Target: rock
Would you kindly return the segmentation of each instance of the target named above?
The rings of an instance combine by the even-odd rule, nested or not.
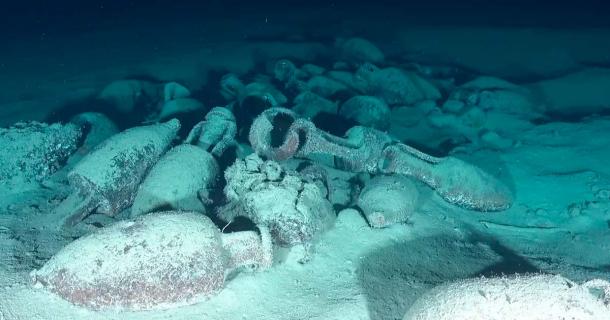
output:
[[[299,92],[305,90],[305,84],[302,79],[309,76],[307,73],[300,70],[289,60],[285,59],[281,59],[276,62],[274,66],[273,72],[275,79],[279,80],[284,85],[284,89],[290,92]]]
[[[387,104],[384,101],[372,96],[354,96],[345,102],[341,107],[339,111],[339,114],[349,119],[351,119],[364,126],[370,127],[381,130],[387,130],[390,124],[390,115],[391,111]]]
[[[273,181],[280,181],[282,177],[283,173],[283,170],[279,163],[272,161],[265,161],[260,167],[260,171],[265,174],[265,176],[266,180]]]
[[[296,66],[289,60],[285,59],[281,59],[276,62],[274,66],[273,72],[276,79],[282,82],[287,82],[293,80],[297,76],[298,70]]]
[[[460,116],[460,121],[467,126],[476,130],[483,129],[485,125],[486,119],[486,113],[480,108],[475,107],[470,109],[466,112]]]
[[[158,121],[164,121],[176,116],[183,114],[205,109],[204,105],[199,101],[195,99],[189,98],[177,98],[175,99],[169,100],[164,103],[157,118]]]
[[[489,76],[480,76],[476,78],[461,85],[460,88],[466,89],[483,90],[494,90],[498,89],[507,90],[512,90],[519,89],[519,86],[515,84],[500,78]]]
[[[314,93],[309,91],[305,91],[298,95],[294,100],[295,105],[293,106],[292,110],[296,112],[302,116],[306,118],[313,119],[317,115],[321,113],[336,114],[337,112],[337,105],[333,102]]]
[[[64,219],[64,225],[73,225],[77,223],[93,211],[111,216],[130,206],[133,202],[138,186],[149,170],[169,147],[176,135],[180,127],[179,121],[174,119],[165,123],[153,125],[130,128],[106,140],[76,164],[74,168],[68,173],[68,180],[73,190],[72,194],[55,209],[55,213]]]
[[[205,212],[204,204],[199,198],[200,193],[207,194],[209,189],[215,184],[219,170],[219,166],[211,154],[196,146],[183,144],[175,147],[168,151],[152,168],[140,186],[135,197],[131,210],[132,217],[159,210],[179,210]]]
[[[220,81],[220,85],[221,89],[220,92],[223,97],[228,101],[236,100],[245,93],[245,86],[241,80],[239,79],[237,75],[231,73],[223,76]]]
[[[509,114],[518,115],[526,119],[532,119],[539,116],[540,112],[539,111],[540,107],[536,106],[530,95],[518,91],[498,90],[496,91],[484,91],[479,94],[478,106],[483,110],[492,110],[497,112],[501,112]]]
[[[2,192],[16,193],[30,189],[49,177],[63,166],[70,156],[77,150],[82,134],[81,129],[75,124],[48,124],[36,122],[20,122],[8,128],[0,128],[0,185],[7,188]]]
[[[337,219],[335,225],[338,228],[344,227],[355,231],[361,230],[363,228],[368,228],[366,220],[364,219],[359,211],[353,208],[342,209],[338,214]]]
[[[315,76],[311,78],[307,81],[307,87],[310,91],[319,95],[323,97],[328,98],[341,91],[348,90],[348,88],[345,84],[322,75],[323,76]]]
[[[154,83],[137,80],[118,80],[111,83],[101,90],[98,96],[100,99],[112,104],[120,113],[129,113],[134,111],[136,106],[143,103],[155,105],[159,99],[159,89]]]
[[[510,148],[514,145],[514,141],[510,139],[502,137],[496,132],[492,131],[485,131],[481,136],[481,141],[487,145],[495,149],[501,150]]]
[[[449,99],[443,103],[442,107],[443,111],[454,114],[458,114],[460,112],[465,108],[465,104],[463,101],[451,99]]]
[[[539,102],[544,105],[544,111],[550,114],[558,114],[566,116],[584,116],[599,113],[606,113],[610,108],[610,90],[606,89],[610,86],[610,68],[588,68],[577,72],[553,79],[540,81],[528,86],[536,95]]]
[[[520,275],[507,277],[467,279],[441,285],[431,290],[418,299],[409,309],[403,319],[408,320],[493,319],[501,320],[518,319],[538,319],[555,320],[568,319],[591,320],[606,319],[610,313],[609,303],[610,291],[610,283],[603,280],[593,280],[580,285],[559,275],[549,275],[535,274],[533,275]]]
[[[478,108],[474,107],[469,109],[461,114],[444,113],[436,111],[429,114],[427,118],[428,123],[433,127],[447,130],[455,137],[463,137],[472,143],[479,144],[481,143],[481,136],[488,131],[485,127],[488,123],[485,121],[487,114]]]
[[[357,72],[357,76],[366,81],[367,85],[365,92],[370,95],[377,96],[385,100],[388,105],[412,105],[423,100],[437,100],[441,98],[439,90],[430,82],[413,72],[409,72],[393,67],[381,69],[369,63],[361,65]]]
[[[215,107],[207,113],[204,120],[193,127],[186,139],[184,143],[194,144],[216,156],[219,157],[230,147],[236,144],[235,138],[237,133],[237,129],[236,120],[233,114],[229,109],[221,107]]]
[[[284,104],[288,101],[287,97],[270,83],[269,79],[263,78],[244,86],[239,84],[239,80],[234,76],[229,75],[222,78],[223,87],[222,91],[225,96],[230,97],[234,94],[234,97],[228,100],[233,100],[232,105],[232,110],[236,119],[237,128],[240,130],[246,130],[250,126],[251,122],[259,113],[268,108],[275,107]]]
[[[606,200],[604,201],[610,200],[610,189],[600,189],[596,191],[594,195],[597,199],[602,200]]]
[[[259,81],[260,82],[252,82],[246,86],[244,96],[240,99],[242,102],[249,97],[257,97],[266,101],[269,106],[277,106],[286,104],[288,100],[286,96],[280,91],[274,87],[271,83]]]
[[[331,197],[330,192],[330,181],[329,170],[325,167],[316,163],[309,162],[305,161],[300,161],[294,158],[294,161],[287,161],[283,162],[284,168],[287,170],[291,170],[287,168],[297,163],[300,164],[292,171],[296,171],[302,178],[304,180],[308,182],[313,183],[321,190],[322,196],[330,201]],[[348,192],[350,189],[348,187]]]
[[[239,159],[225,171],[226,186],[225,193],[230,202],[220,210],[220,217],[227,222],[238,216],[245,216],[259,225],[268,227],[275,242],[282,246],[289,246],[312,243],[319,234],[329,228],[334,221],[335,215],[329,202],[323,196],[323,192],[315,183],[309,182],[294,173],[284,172],[277,174],[278,165],[270,161],[263,161],[255,153],[244,160]],[[269,174],[269,168],[273,168],[273,174]]]
[[[213,295],[222,289],[228,274],[232,271],[252,266],[262,269],[268,268],[272,261],[272,246],[268,233],[261,229],[261,236],[252,231],[222,234],[209,218],[197,213],[171,211],[151,214],[132,220],[118,222],[108,227],[102,228],[69,244],[56,254],[39,269],[32,272],[30,276],[35,285],[44,288],[77,305],[95,310],[106,309],[143,310],[166,308],[197,302],[197,298]]]
[[[356,196],[359,190],[359,186],[355,186],[351,181],[354,177],[354,173],[344,171],[331,168],[326,168],[328,175],[328,180],[327,184],[328,192],[328,199],[334,206],[337,205],[341,207],[345,207],[353,204],[355,196]]]
[[[471,108],[477,108],[486,111],[515,115],[525,119],[533,119],[540,116],[540,112],[541,107],[537,105],[532,93],[527,89],[514,84],[499,78],[482,76],[462,85],[451,92],[448,102],[455,104],[460,103],[464,104],[463,109],[467,111]]]
[[[432,113],[438,110],[435,103],[432,101],[427,100],[416,104],[415,106],[397,106],[391,109],[391,126],[396,127],[408,128],[411,127],[429,127],[428,120],[428,116]],[[413,131],[408,134],[416,136],[422,133],[420,129],[415,128]],[[401,134],[397,134],[401,140],[405,140]],[[425,140],[425,137],[421,136],[421,141]],[[396,133],[391,130],[389,131],[393,135]],[[434,131],[438,134],[437,130]]]
[[[341,71],[333,70],[326,73],[326,76],[345,85],[350,89],[354,90],[354,91],[359,93],[363,93],[367,90],[368,84],[365,80],[351,72],[345,71]]]
[[[176,82],[169,82],[164,85],[164,90],[163,88],[164,96],[164,100],[163,100],[165,103],[171,100],[181,99],[184,98],[188,98],[191,94],[190,90],[182,85]]]
[[[383,228],[398,223],[406,222],[414,213],[418,198],[418,192],[413,182],[404,176],[396,175],[390,175],[388,176],[377,176],[367,182],[358,199],[357,203],[364,213],[370,226],[376,228]]]
[[[367,62],[376,63],[381,63],[384,59],[384,54],[376,46],[366,39],[356,37],[348,39],[337,39],[336,46],[342,59],[355,64],[359,64]]]
[[[461,125],[458,117],[452,114],[444,114],[440,112],[434,112],[428,116],[428,120],[431,125],[438,128],[449,127],[455,128]]]
[[[104,114],[95,112],[87,112],[76,115],[69,121],[77,125],[86,132],[86,137],[80,148],[87,152],[89,152],[102,142],[119,132],[119,130],[115,123]]]
[[[337,61],[333,63],[332,69],[337,70],[346,70],[350,69],[350,65],[345,61]]]
[[[265,78],[245,85],[235,74],[227,74],[221,78],[220,84],[221,88],[221,94],[227,101],[236,101],[239,107],[249,103],[248,100],[253,100],[260,101],[260,103],[270,106],[276,106],[287,102],[287,98],[278,90]]]
[[[326,69],[320,66],[308,63],[301,66],[300,70],[304,73],[308,75],[310,77],[324,74],[326,71]]]
[[[491,78],[489,82],[481,81],[474,81],[456,89],[452,92],[450,97],[445,103],[442,110],[436,110],[428,115],[427,121],[432,127],[442,129],[447,137],[458,138],[464,138],[475,147],[490,147],[496,149],[504,149],[510,147],[518,137],[517,132],[522,132],[534,126],[533,120],[542,118],[541,107],[534,104],[529,93],[520,87]],[[510,90],[505,89],[481,90],[474,87],[473,83],[479,83],[490,87],[499,86],[506,88],[513,88]]]

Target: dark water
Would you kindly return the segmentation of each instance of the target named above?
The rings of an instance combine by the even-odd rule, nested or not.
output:
[[[490,26],[523,26],[560,28],[599,27],[608,26],[609,7],[606,1],[509,1],[505,0],[427,1],[300,1],[218,1],[154,1],[36,1],[6,2],[2,4],[3,34],[28,34],[35,35],[58,32],[78,33],[108,28],[181,24],[188,21],[210,19],[226,19],[228,24],[238,24],[244,31],[256,29],[255,21],[261,17],[280,24],[319,22],[331,27],[347,20],[360,19],[361,28],[368,28],[372,25],[391,23],[406,25],[444,25],[448,24]],[[309,25],[314,29],[325,26]]]

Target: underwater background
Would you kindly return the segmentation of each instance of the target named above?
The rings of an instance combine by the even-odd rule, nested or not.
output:
[[[279,1],[29,1],[0,3],[0,278],[0,319],[606,319],[610,319],[610,28],[610,6],[603,1]]]

